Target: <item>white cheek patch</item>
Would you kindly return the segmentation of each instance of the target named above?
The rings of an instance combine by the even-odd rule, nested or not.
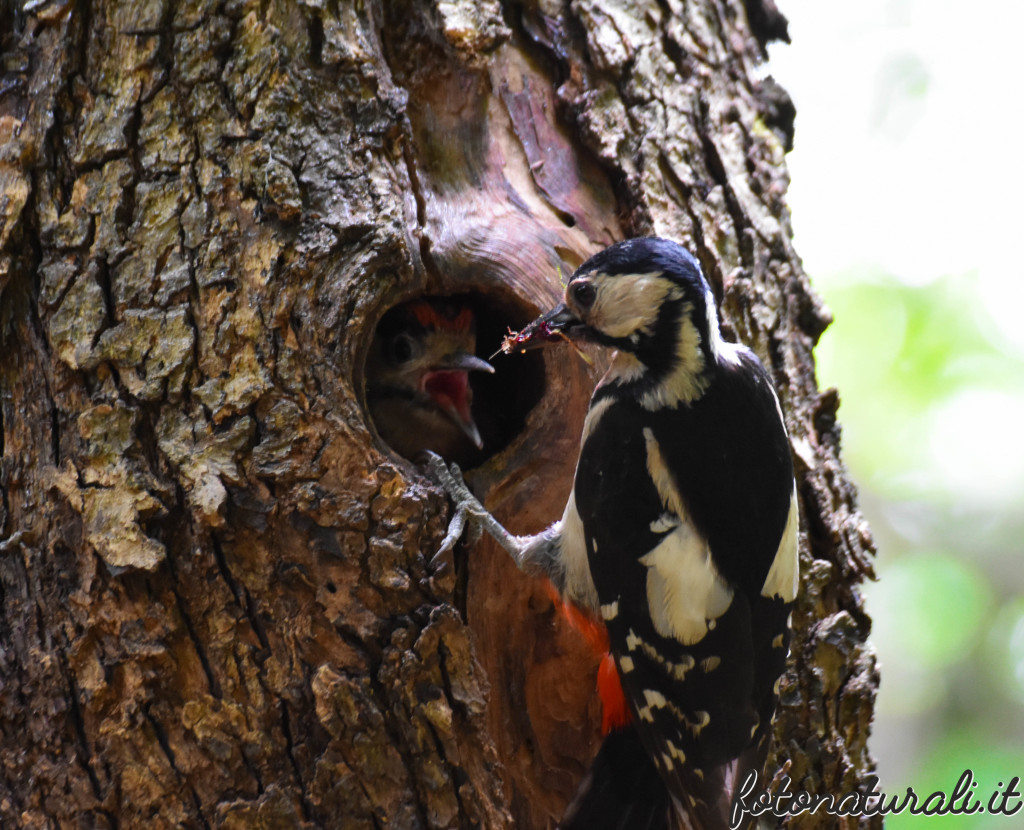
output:
[[[613,338],[625,338],[636,332],[650,332],[657,319],[658,313],[665,299],[678,297],[681,291],[669,280],[663,278],[660,271],[644,274],[631,274],[609,277],[598,275],[589,278],[596,290],[595,302],[583,316],[588,324]]]
[[[795,482],[794,482],[787,522],[775,557],[761,591],[761,595],[768,598],[779,597],[785,602],[793,602],[797,596],[799,585],[799,561],[798,538],[799,515]]]
[[[707,329],[709,333],[709,349],[714,357],[718,358],[720,350],[720,346],[722,342],[718,323],[715,299],[709,284],[705,290],[705,301],[707,325]]]

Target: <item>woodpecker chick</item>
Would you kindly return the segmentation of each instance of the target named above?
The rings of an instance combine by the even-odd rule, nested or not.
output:
[[[411,459],[426,450],[432,450],[447,459],[464,463],[475,458],[483,447],[483,439],[472,413],[473,395],[469,372],[494,372],[490,363],[474,355],[476,340],[474,315],[469,307],[449,299],[434,298],[415,300],[398,306],[385,314],[376,330],[366,368],[368,407],[378,433],[396,452]]]
[[[597,385],[585,420],[573,489],[561,519],[536,536],[516,537],[507,532],[436,457],[429,465],[457,505],[444,549],[454,543],[467,521],[478,523],[506,549],[524,571],[547,576],[565,600],[604,622],[610,652],[632,721],[623,731],[610,733],[560,825],[563,830],[642,827],[711,830],[729,827],[731,799],[748,772],[763,767],[789,641],[789,613],[798,589],[798,514],[791,456],[781,408],[766,371],[750,349],[721,339],[713,294],[695,258],[678,244],[653,237],[616,243],[584,263],[568,281],[563,303],[516,335],[517,349],[570,339],[613,348],[608,371]]]

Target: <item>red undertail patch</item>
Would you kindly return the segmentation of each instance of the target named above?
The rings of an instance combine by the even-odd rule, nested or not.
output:
[[[546,586],[549,597],[571,626],[580,632],[585,640],[597,654],[602,656],[597,675],[597,688],[602,704],[602,735],[630,724],[631,716],[628,704],[610,648],[610,644],[607,629],[602,621],[589,612],[570,602],[565,602],[549,581]]]

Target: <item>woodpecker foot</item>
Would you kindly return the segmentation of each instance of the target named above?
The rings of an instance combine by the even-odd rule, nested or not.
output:
[[[467,544],[473,544],[478,541],[486,524],[497,522],[472,493],[463,480],[460,468],[454,463],[449,467],[442,458],[433,452],[427,451],[428,460],[426,466],[431,476],[445,491],[454,504],[454,511],[445,537],[434,558],[436,559],[449,552],[465,532]]]

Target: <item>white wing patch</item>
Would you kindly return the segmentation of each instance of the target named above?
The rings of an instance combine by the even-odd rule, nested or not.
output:
[[[799,586],[799,561],[798,538],[799,513],[797,503],[796,487],[794,482],[789,512],[782,538],[768,574],[761,591],[761,595],[768,598],[777,596],[787,603],[795,600]]]
[[[686,522],[662,540],[653,550],[638,560],[647,567],[647,597],[655,629],[664,637],[672,637],[689,646],[701,641],[717,618],[727,611],[731,604],[734,592],[725,582],[714,567],[706,541]]]
[[[693,526],[651,429],[644,428],[647,453],[647,469],[665,507],[679,518],[679,524],[655,548],[639,559],[647,568],[647,597],[652,620],[658,633],[665,637],[673,637],[688,646],[699,642],[718,618],[730,607],[735,591],[722,579],[713,563],[707,542]]]

